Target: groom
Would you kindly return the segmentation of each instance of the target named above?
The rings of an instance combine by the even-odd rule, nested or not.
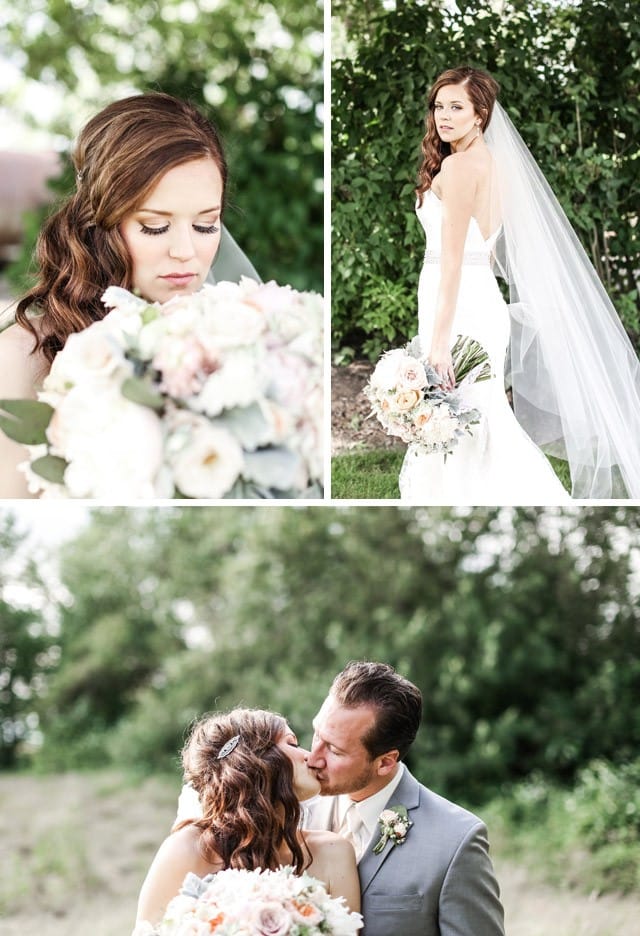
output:
[[[416,736],[423,710],[420,690],[385,663],[351,662],[336,678],[314,722],[314,739],[307,765],[314,771],[321,786],[321,796],[309,806],[308,828],[328,828],[352,840],[358,858],[365,936],[504,936],[503,912],[489,855],[486,828],[476,816],[425,788],[416,781],[402,762]],[[390,838],[382,848],[376,848],[382,837],[381,813],[394,807],[406,812],[408,823],[396,824],[397,844]]]

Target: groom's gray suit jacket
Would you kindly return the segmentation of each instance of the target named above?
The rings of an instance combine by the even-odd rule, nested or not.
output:
[[[503,910],[499,898],[499,890],[489,856],[486,827],[478,817],[429,790],[418,782],[405,768],[404,775],[387,806],[404,805],[413,824],[404,843],[394,846],[388,843],[380,855],[375,855],[372,850],[379,838],[375,835],[359,864],[364,922],[363,936],[504,936]],[[335,797],[320,797],[311,806],[306,824],[310,828],[333,828]]]

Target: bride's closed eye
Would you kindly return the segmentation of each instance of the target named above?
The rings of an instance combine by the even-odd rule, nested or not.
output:
[[[165,233],[169,230],[169,225],[167,224],[160,227],[151,227],[141,222],[141,232],[150,235],[159,235]],[[217,233],[219,229],[215,224],[207,225],[198,225],[194,224],[193,229],[199,233],[206,234],[212,234]]]

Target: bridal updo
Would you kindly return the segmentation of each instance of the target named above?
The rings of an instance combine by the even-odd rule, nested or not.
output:
[[[285,843],[292,852],[292,863],[298,874],[310,863],[310,854],[305,855],[297,835],[301,811],[294,789],[294,772],[292,762],[277,744],[287,730],[287,723],[280,715],[265,711],[238,708],[228,713],[205,716],[194,725],[182,753],[184,778],[198,793],[202,810],[202,819],[185,821],[182,825],[193,824],[200,832],[200,847],[203,857],[211,863],[221,859],[225,868],[276,869],[280,864],[277,850]]]
[[[17,305],[16,321],[34,335],[34,352],[39,350],[51,362],[71,333],[82,330],[107,313],[100,297],[110,284],[132,289],[132,263],[119,227],[122,221],[139,207],[167,171],[192,160],[212,158],[221,174],[224,192],[227,179],[227,167],[221,139],[215,127],[191,104],[162,93],[155,92],[128,97],[110,104],[90,120],[80,133],[72,156],[76,172],[76,191],[44,224],[35,249],[40,274],[36,285]],[[28,313],[38,316],[35,324]]]
[[[437,94],[442,88],[452,85],[464,85],[476,113],[481,119],[481,128],[483,133],[488,126],[499,91],[499,84],[490,74],[483,70],[466,66],[446,70],[438,77],[429,92],[425,124],[426,132],[421,145],[423,160],[418,173],[418,184],[415,192],[421,205],[424,193],[428,190],[435,175],[439,172],[443,159],[452,152],[450,144],[441,140],[437,132],[434,116],[434,107]]]

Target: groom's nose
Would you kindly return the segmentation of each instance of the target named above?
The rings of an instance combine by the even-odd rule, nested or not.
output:
[[[307,767],[314,768],[321,768],[326,765],[322,753],[322,742],[317,742],[313,741],[310,752],[306,759]]]

